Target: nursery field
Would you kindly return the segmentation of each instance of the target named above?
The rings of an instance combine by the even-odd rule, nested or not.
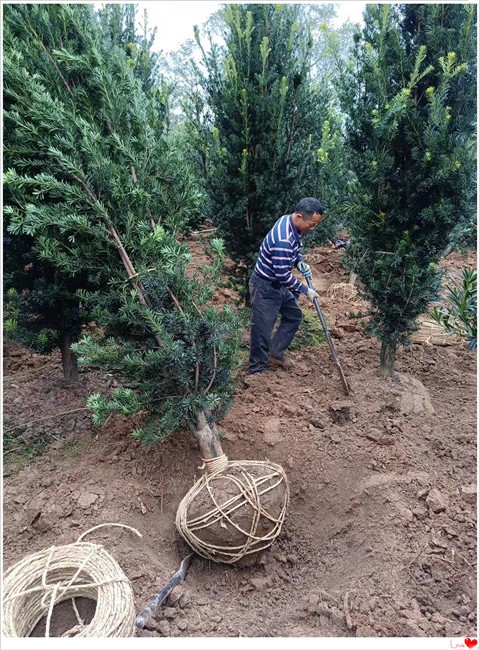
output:
[[[233,407],[219,424],[224,451],[230,459],[268,459],[284,466],[290,483],[291,501],[280,538],[250,566],[237,567],[211,563],[196,556],[184,581],[139,636],[190,637],[385,637],[476,637],[476,356],[463,343],[452,345],[417,344],[398,351],[395,379],[385,380],[379,376],[379,341],[367,335],[350,313],[365,305],[347,290],[348,271],[341,265],[341,251],[323,245],[307,255],[344,371],[353,391],[345,398],[326,344],[293,350],[294,369],[249,376],[244,365],[237,375]],[[195,440],[187,430],[150,449],[135,441],[129,434],[137,423],[115,415],[100,429],[94,429],[84,402],[90,394],[116,386],[114,377],[83,371],[76,385],[64,386],[59,355],[44,358],[8,341],[4,351],[4,406],[5,426],[3,550],[5,569],[31,552],[75,541],[81,533],[100,523],[115,522],[134,527],[143,535],[141,539],[121,528],[104,528],[90,535],[90,540],[102,543],[117,560],[132,583],[138,612],[178,568],[188,549],[175,531],[175,515],[180,501],[201,473]],[[451,254],[445,261],[449,273],[476,264],[474,255]],[[53,633],[59,636],[76,622],[65,609],[52,617]],[[86,621],[92,616],[91,601],[79,602],[79,608]],[[233,302],[233,291],[224,288],[216,300]],[[196,260],[202,256],[199,239],[190,244]],[[303,310],[314,310],[304,299]]]

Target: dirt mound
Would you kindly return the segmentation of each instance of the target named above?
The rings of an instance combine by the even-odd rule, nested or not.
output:
[[[185,579],[140,636],[313,636],[419,636],[476,637],[476,357],[461,346],[415,346],[397,351],[397,379],[386,381],[378,375],[379,342],[365,335],[359,322],[348,317],[354,298],[346,294],[327,297],[327,286],[347,281],[348,273],[340,264],[341,251],[324,248],[314,253],[313,273],[323,284],[322,305],[331,318],[338,355],[353,392],[346,398],[326,344],[292,352],[295,368],[289,372],[280,369],[258,378],[240,369],[232,409],[219,425],[225,452],[230,459],[269,460],[285,467],[291,490],[291,501],[281,535],[252,567],[234,568],[195,558]],[[99,430],[93,430],[84,406],[87,395],[113,385],[113,377],[85,373],[74,387],[63,387],[59,359],[48,360],[25,353],[38,366],[13,367],[8,345],[5,360],[4,405],[7,427],[26,423],[18,440],[10,440],[4,468],[4,567],[48,545],[69,543],[94,524],[117,521],[137,528],[144,536],[140,541],[121,529],[99,530],[91,535],[115,557],[133,585],[138,612],[176,570],[189,549],[176,534],[174,520],[179,503],[200,475],[199,456],[191,433],[176,434],[151,450],[140,446],[129,434],[136,424],[117,416]],[[47,452],[22,465],[14,462],[14,446],[27,447],[33,435],[55,441]]]

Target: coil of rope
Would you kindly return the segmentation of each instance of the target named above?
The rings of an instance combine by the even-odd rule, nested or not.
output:
[[[7,570],[3,582],[3,611],[2,634],[7,637],[28,637],[42,618],[47,616],[45,637],[50,637],[51,621],[54,605],[71,598],[79,624],[64,633],[62,637],[76,636],[81,637],[134,637],[134,620],[135,614],[133,592],[130,582],[117,562],[102,545],[81,541],[87,534],[106,526],[118,526],[129,530],[142,537],[136,529],[117,523],[104,523],[87,530],[72,544],[51,547],[26,557]],[[91,622],[85,625],[79,615],[73,598],[81,596],[95,600],[97,604],[95,614]]]

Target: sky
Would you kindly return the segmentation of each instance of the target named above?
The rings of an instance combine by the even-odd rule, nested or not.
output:
[[[148,23],[151,28],[157,27],[157,35],[154,49],[161,50],[165,53],[178,49],[181,44],[188,39],[193,37],[193,26],[203,24],[208,17],[217,10],[222,3],[203,0],[198,1],[184,0],[163,0],[159,2],[138,2],[139,15],[143,16],[143,9],[146,8],[148,12]],[[361,15],[366,2],[346,1],[338,3],[338,19],[335,26],[339,26],[349,18],[353,22],[361,22]],[[320,2],[312,4],[326,4]]]

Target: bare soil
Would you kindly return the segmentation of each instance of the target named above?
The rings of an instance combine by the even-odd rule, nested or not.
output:
[[[326,344],[293,352],[294,370],[278,369],[264,376],[248,375],[244,366],[238,374],[233,407],[220,425],[225,453],[232,459],[268,459],[285,467],[291,488],[291,503],[280,538],[251,566],[240,568],[194,559],[186,578],[139,636],[210,637],[356,637],[476,637],[476,356],[461,345],[442,346],[420,345],[398,351],[395,379],[385,380],[379,376],[379,342],[367,335],[349,313],[361,307],[360,299],[337,291],[328,297],[328,286],[347,281],[349,275],[340,262],[341,252],[324,246],[309,256],[344,372],[353,388],[352,396],[345,397]],[[138,612],[178,568],[189,549],[176,533],[174,521],[178,504],[201,473],[199,456],[193,436],[186,432],[172,436],[152,450],[144,447],[130,437],[135,422],[116,416],[99,430],[93,428],[84,401],[89,394],[115,386],[114,377],[83,372],[77,385],[63,385],[59,354],[44,358],[7,341],[4,354],[4,398],[5,434],[17,437],[5,446],[4,479],[4,567],[48,546],[69,543],[90,527],[103,522],[121,522],[141,531],[142,540],[120,528],[100,529],[89,538],[105,545],[132,582]],[[449,271],[476,264],[473,256],[452,255],[445,261]],[[57,636],[73,625],[67,615],[53,626]],[[34,445],[35,439],[51,443],[41,455]],[[219,299],[232,299],[232,291],[226,288]],[[25,424],[11,433],[7,428]]]

